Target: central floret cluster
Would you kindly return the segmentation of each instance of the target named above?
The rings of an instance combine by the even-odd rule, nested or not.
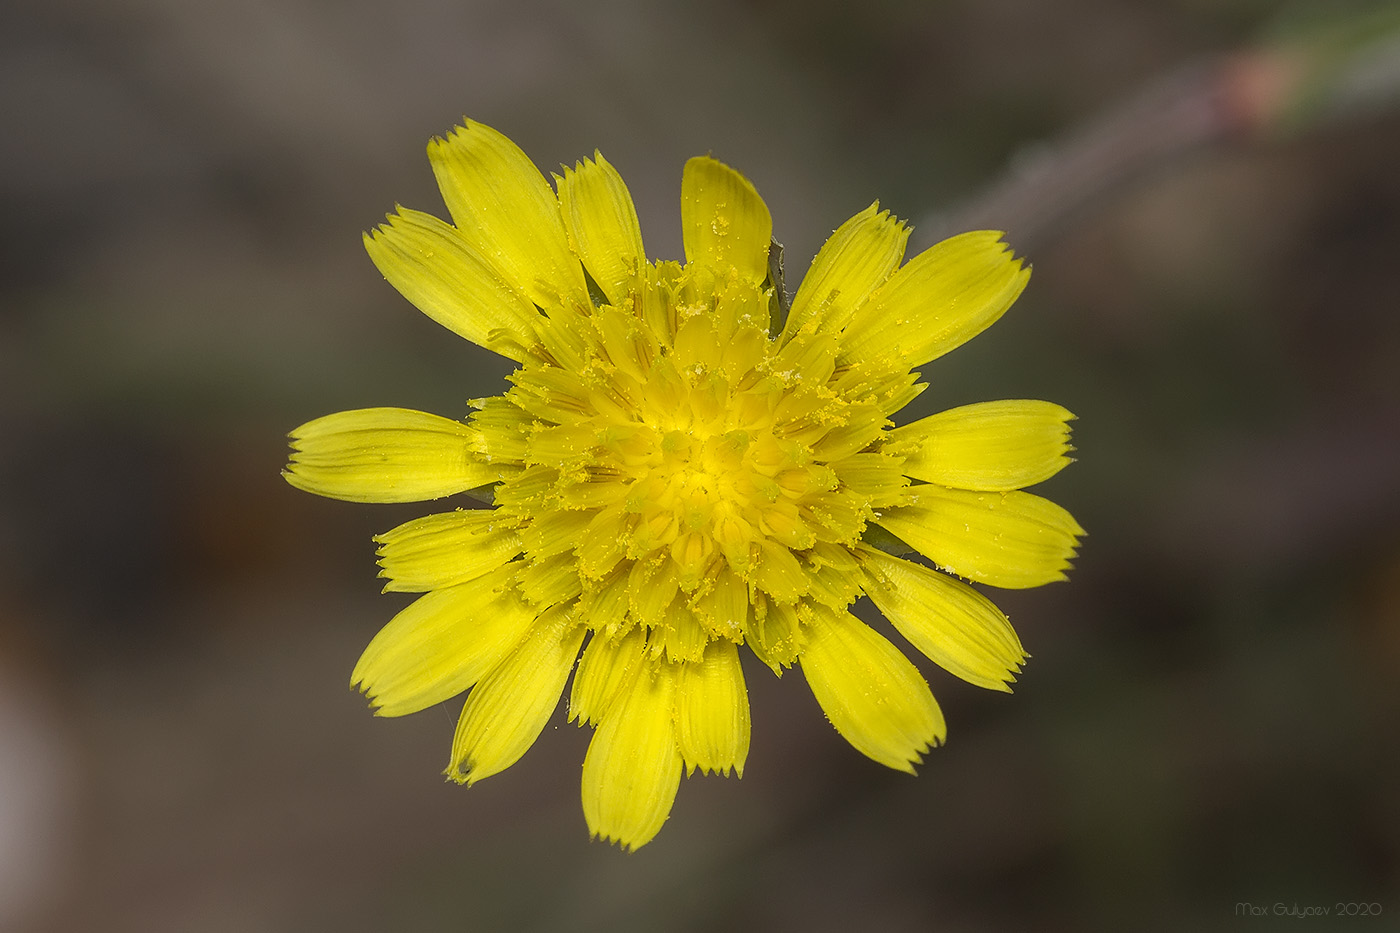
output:
[[[851,551],[877,508],[898,504],[907,483],[899,460],[873,447],[888,424],[886,417],[919,391],[906,369],[838,364],[838,343],[828,335],[801,334],[781,345],[770,336],[774,289],[733,276],[721,282],[707,269],[661,263],[644,267],[641,285],[588,317],[570,319],[540,355],[525,361],[505,397],[477,401],[478,454],[511,473],[494,494],[502,513],[520,515],[524,553],[544,577],[533,595],[544,604],[579,596],[590,628],[615,636],[639,625],[655,631],[650,650],[673,661],[697,660],[714,637],[749,645],[773,667],[793,663],[809,600],[842,609],[859,596],[858,566]]]

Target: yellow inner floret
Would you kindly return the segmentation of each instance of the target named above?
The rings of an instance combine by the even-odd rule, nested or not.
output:
[[[900,368],[841,365],[836,339],[805,333],[779,345],[768,333],[773,289],[732,276],[721,282],[705,267],[660,263],[646,267],[644,284],[614,306],[554,313],[544,341],[515,374],[506,397],[476,401],[480,454],[494,464],[520,468],[496,489],[497,505],[520,518],[526,563],[521,589],[534,603],[553,604],[579,596],[591,628],[617,637],[639,624],[663,633],[650,643],[673,660],[698,660],[712,638],[750,643],[770,666],[792,663],[808,599],[843,608],[859,595],[852,551],[876,508],[900,503],[906,484],[899,459],[872,449],[888,424],[886,416],[918,393],[912,376]]]

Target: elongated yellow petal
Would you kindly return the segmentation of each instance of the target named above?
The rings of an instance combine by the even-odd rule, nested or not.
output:
[[[951,673],[981,687],[1009,692],[1009,687],[1026,656],[1019,639],[1005,615],[991,602],[971,587],[946,575],[873,548],[862,548],[861,559],[867,571],[866,593],[897,630],[926,656]]]
[[[878,289],[853,317],[842,342],[849,360],[893,356],[914,369],[958,347],[990,326],[1008,309],[1025,286],[1030,274],[1000,240],[1000,231],[973,231],[942,241],[915,257]]]
[[[596,633],[584,650],[571,690],[569,716],[571,720],[577,719],[580,725],[595,725],[602,719],[619,690],[636,676],[647,655],[645,631],[641,626],[634,626],[623,638],[615,639]]]
[[[582,260],[587,270],[613,305],[620,305],[630,292],[641,287],[645,281],[644,266],[646,259],[636,210],[627,187],[616,169],[596,152],[593,160],[584,160],[572,169],[566,168],[558,187],[560,207],[570,243]]]
[[[438,498],[481,486],[501,478],[499,469],[478,461],[469,450],[475,433],[468,425],[432,414],[399,408],[373,408],[334,413],[301,425],[290,433],[292,452],[284,477],[294,487],[327,497],[360,502],[408,502]]]
[[[520,534],[492,508],[435,514],[409,521],[375,537],[381,569],[379,576],[388,579],[383,591],[421,592],[465,582],[497,569],[521,552]]]
[[[590,305],[580,263],[569,249],[557,198],[530,159],[509,138],[478,122],[468,121],[444,138],[434,138],[427,151],[444,200],[461,237],[475,250],[493,264],[505,280],[542,308],[569,307],[584,309]]]
[[[622,691],[604,717],[591,742],[583,764],[582,801],[586,822],[593,835],[635,850],[653,839],[670,813],[682,773],[682,758],[676,746],[674,720],[674,698],[679,665],[661,662],[652,669],[642,669]]]
[[[1069,422],[1075,417],[1065,408],[1048,402],[1031,400],[1006,400],[972,404],[938,413],[892,431],[887,435],[886,450],[904,455],[903,472],[910,477],[945,486],[974,490],[997,491],[1019,489],[1048,479],[1070,463]]]
[[[470,784],[507,769],[519,759],[536,740],[559,701],[566,679],[577,657],[585,631],[570,611],[562,608],[544,614],[509,655],[477,684],[469,695],[461,713],[446,774],[455,781]]]
[[[783,334],[784,342],[810,323],[815,332],[837,334],[846,326],[852,315],[898,266],[902,258],[910,231],[906,225],[885,211],[879,211],[877,201],[842,224],[820,249],[793,299]]]
[[[401,208],[383,225],[363,237],[366,250],[378,269],[399,292],[426,315],[466,339],[515,360],[523,361],[527,350],[539,341],[534,327],[540,313],[521,293],[506,284],[488,261],[466,243],[453,228],[437,218],[421,212]]]
[[[731,767],[741,778],[750,743],[750,721],[748,697],[736,644],[726,639],[710,641],[701,661],[682,663],[676,698],[677,742],[689,774],[698,767],[703,773],[728,773]]]
[[[861,753],[888,767],[911,773],[927,749],[942,742],[946,734],[943,716],[927,684],[916,668],[894,645],[848,612],[820,609],[813,624],[806,628],[807,642],[798,661],[813,693],[832,725]]]
[[[733,267],[742,280],[759,284],[767,275],[768,251],[772,238],[772,219],[768,208],[749,181],[730,167],[708,156],[694,157],[687,162],[683,173],[681,207],[683,239],[687,263],[704,263],[721,274]]]
[[[917,487],[911,505],[885,510],[876,522],[950,573],[1003,588],[1027,588],[1065,579],[1083,530],[1067,511],[1049,500],[1024,492],[976,492],[929,485]]]
[[[423,709],[463,692],[497,664],[522,638],[536,615],[511,590],[499,591],[508,579],[504,571],[485,579],[429,592],[401,611],[371,641],[352,672],[351,685],[359,685],[377,707],[377,716],[401,716]]]

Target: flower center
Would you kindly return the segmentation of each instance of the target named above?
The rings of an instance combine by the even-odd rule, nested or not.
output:
[[[780,344],[768,336],[768,294],[753,284],[669,264],[648,267],[648,281],[623,304],[550,319],[542,355],[514,373],[508,398],[479,403],[480,454],[519,464],[519,472],[497,487],[497,506],[522,518],[521,535],[529,568],[522,579],[526,597],[541,604],[580,594],[590,617],[612,632],[638,624],[668,628],[666,651],[689,658],[711,637],[787,642],[766,606],[779,606],[790,628],[805,598],[843,607],[855,598],[850,551],[876,508],[895,503],[905,484],[898,460],[869,447],[883,429],[887,399],[910,392],[913,379],[852,367],[838,371],[833,338],[802,334]]]

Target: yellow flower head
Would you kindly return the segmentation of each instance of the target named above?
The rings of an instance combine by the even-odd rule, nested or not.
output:
[[[429,145],[429,156],[453,223],[402,208],[364,241],[384,277],[434,321],[519,364],[504,395],[476,400],[466,422],[389,407],[331,414],[295,429],[287,481],[308,492],[366,503],[428,500],[486,487],[495,506],[438,513],[408,522],[376,538],[387,590],[424,593],[374,637],[351,676],[385,717],[410,714],[468,690],[446,774],[469,784],[511,766],[540,735],[575,664],[569,716],[597,727],[583,765],[583,812],[593,834],[635,849],[653,838],[669,814],[683,770],[742,774],[750,739],[748,700],[738,650],[743,645],[776,673],[797,663],[830,722],[860,753],[907,772],[946,731],[928,684],[899,649],[848,611],[865,594],[907,640],[940,666],[976,685],[1005,691],[1026,656],[1004,614],[956,576],[1001,587],[1031,587],[1063,578],[1082,530],[1062,507],[1021,490],[1067,465],[1069,411],[1042,401],[1004,401],[959,407],[895,429],[889,418],[923,390],[915,370],[982,332],[1012,304],[1030,275],[993,232],[972,232],[939,243],[900,267],[910,229],[874,204],[850,219],[823,245],[787,310],[770,272],[771,214],[747,178],[708,156],[688,161],[681,185],[685,263],[647,262],[634,205],[619,173],[598,153],[548,183],[519,148],[496,130],[471,122]],[[901,541],[946,573],[889,553]]]

